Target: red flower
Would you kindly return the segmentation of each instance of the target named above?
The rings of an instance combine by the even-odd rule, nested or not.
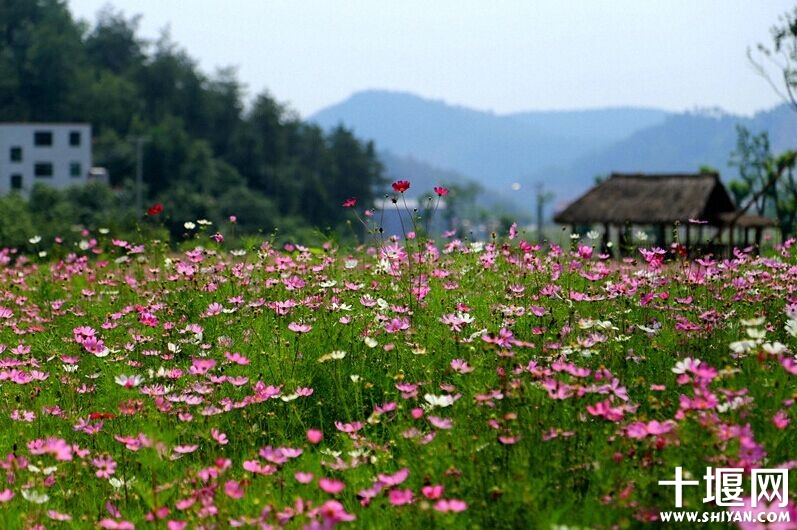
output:
[[[442,187],[437,186],[439,187],[434,187],[434,190],[436,194],[440,197],[447,195],[450,191],[446,188]]]
[[[393,183],[392,187],[396,192],[403,193],[409,189],[410,187],[410,182],[405,180],[400,180]]]
[[[108,419],[112,419],[116,416],[115,415],[111,413],[99,412],[93,412],[89,414],[89,420]]]
[[[345,208],[350,208],[355,206],[357,202],[357,198],[352,197],[345,200],[342,205]]]
[[[154,216],[160,214],[163,210],[163,205],[160,203],[156,203],[153,205],[147,210],[147,214],[150,216]]]

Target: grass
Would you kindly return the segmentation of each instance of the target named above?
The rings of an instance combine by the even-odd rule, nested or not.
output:
[[[676,465],[701,484],[683,487],[684,510],[725,513],[728,507],[706,502],[706,467],[744,469],[741,499],[750,507],[750,470],[794,466],[797,439],[794,428],[797,256],[789,245],[762,259],[738,250],[732,259],[688,261],[665,252],[641,251],[636,261],[614,262],[595,256],[587,244],[533,246],[516,236],[486,242],[389,240],[380,248],[272,248],[268,243],[244,253],[199,234],[193,245],[176,255],[156,242],[123,242],[99,231],[95,244],[26,257],[8,249],[0,252],[0,387],[0,447],[7,481],[0,488],[1,528],[327,528],[338,525],[360,528],[634,528],[658,519],[661,511],[675,510],[674,488],[657,483],[674,478]]]

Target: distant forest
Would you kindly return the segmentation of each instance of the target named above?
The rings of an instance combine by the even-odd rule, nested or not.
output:
[[[74,19],[63,0],[3,0],[0,11],[0,122],[89,122],[93,127],[93,165],[107,167],[114,192],[94,190],[111,201],[95,201],[89,220],[98,223],[126,218],[138,223],[130,198],[136,169],[136,138],[143,138],[143,172],[147,205],[162,203],[160,218],[174,236],[183,232],[183,222],[203,218],[219,223],[234,214],[239,232],[271,231],[277,227],[283,233],[308,233],[314,227],[324,230],[340,227],[348,213],[340,205],[350,197],[358,197],[358,206],[370,206],[382,178],[382,167],[372,143],[360,141],[351,131],[340,126],[328,132],[300,120],[296,113],[264,91],[249,99],[234,68],[223,68],[211,74],[200,71],[195,60],[164,32],[154,43],[138,36],[139,16],[128,16],[107,6],[92,26]],[[28,226],[0,228],[3,246],[20,239],[25,231],[37,229],[36,213],[63,201],[86,198],[86,194],[38,190],[30,198]],[[61,208],[69,218],[59,223],[87,220],[78,204]],[[20,222],[22,207],[13,203],[14,217],[0,222]]]

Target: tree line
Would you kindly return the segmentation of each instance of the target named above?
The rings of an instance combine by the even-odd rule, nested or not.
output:
[[[182,231],[184,221],[201,218],[219,221],[235,214],[240,232],[276,229],[298,232],[314,227],[324,230],[339,227],[347,218],[341,202],[355,196],[361,206],[371,206],[376,188],[382,184],[382,167],[372,143],[359,140],[350,130],[340,126],[328,132],[301,120],[296,113],[264,90],[249,101],[234,68],[223,68],[209,75],[165,31],[152,43],[138,35],[140,16],[127,16],[111,7],[105,7],[92,25],[74,19],[63,0],[2,0],[0,10],[0,122],[89,122],[93,126],[93,164],[108,168],[112,189],[129,191],[136,169],[136,139],[143,138],[143,170],[147,203],[162,203],[162,219],[173,235]],[[99,208],[127,208],[124,214],[135,219],[128,193]],[[66,200],[77,194],[62,193],[60,199]]]

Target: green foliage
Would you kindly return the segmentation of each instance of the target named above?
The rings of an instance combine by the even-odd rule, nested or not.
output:
[[[235,69],[227,66],[208,76],[198,68],[196,61],[173,41],[166,30],[151,46],[138,36],[139,16],[130,17],[110,7],[102,9],[93,27],[74,21],[64,3],[56,0],[27,1],[17,0],[0,4],[0,121],[86,121],[94,127],[94,164],[108,168],[113,187],[124,190],[134,178],[136,169],[135,138],[145,138],[143,173],[146,201],[166,204],[165,218],[173,236],[181,235],[183,222],[205,217],[220,223],[222,215],[237,215],[228,197],[237,196],[247,210],[237,230],[272,230],[279,220],[290,218],[293,232],[309,232],[312,227],[336,227],[345,220],[341,202],[355,195],[363,208],[373,204],[373,190],[381,183],[382,169],[372,144],[362,142],[341,126],[329,133],[300,121],[293,111],[263,90],[248,106]],[[120,215],[111,205],[120,201],[105,195],[90,213],[84,209],[77,216],[78,223],[92,225],[103,220],[127,219],[131,230],[134,219],[126,212]],[[45,212],[49,200],[68,210],[57,195],[39,191],[30,213],[41,218],[42,227],[53,222],[54,213]],[[78,199],[75,193],[68,193],[65,200]],[[264,213],[253,213],[261,205]]]
[[[26,202],[15,192],[4,197],[0,197],[0,247],[21,248],[27,247],[28,239],[32,237],[35,233],[34,226]]]
[[[738,208],[753,206],[758,215],[774,215],[778,221],[784,238],[794,234],[797,217],[797,184],[794,173],[797,162],[797,153],[789,149],[777,157],[771,153],[768,135],[765,131],[753,136],[745,127],[740,126],[736,128],[738,133],[737,148],[732,154],[731,164],[738,167],[741,179],[732,180],[729,187]]]

